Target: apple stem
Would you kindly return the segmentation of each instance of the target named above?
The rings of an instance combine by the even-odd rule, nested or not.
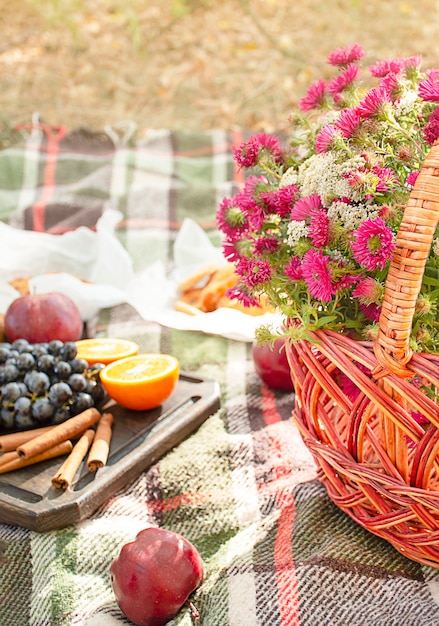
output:
[[[191,614],[192,621],[194,625],[195,626],[200,626],[201,622],[200,621],[200,615],[198,610],[195,606],[191,601],[187,600],[185,604],[189,607]]]

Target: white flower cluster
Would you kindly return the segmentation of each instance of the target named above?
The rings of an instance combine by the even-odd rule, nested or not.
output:
[[[379,212],[378,207],[371,206],[362,204],[358,205],[352,205],[339,201],[335,201],[329,208],[327,212],[329,219],[333,222],[337,222],[346,230],[351,231],[355,229],[366,219],[372,219],[378,216]]]
[[[330,257],[336,262],[347,266],[349,265],[349,260],[340,250],[334,249],[329,252]]]
[[[322,154],[316,154],[311,157],[299,167],[298,174],[298,182],[303,196],[318,194],[324,203],[328,202],[335,197],[351,197],[352,191],[348,182],[342,175],[347,171],[344,163],[342,167],[338,161],[341,156],[334,152],[329,152]]]
[[[283,174],[280,180],[279,184],[279,188],[284,188],[291,185],[296,185],[298,180],[298,175],[296,169],[293,167],[291,167]]]
[[[359,155],[355,155],[349,159],[343,160],[339,165],[339,169],[340,175],[345,174],[351,171],[359,169],[365,165],[366,161],[364,157]]]
[[[412,89],[404,90],[401,96],[395,104],[395,111],[397,116],[413,115],[414,110],[419,109],[419,98],[417,92]]]
[[[297,244],[302,237],[307,237],[309,232],[308,226],[306,225],[305,221],[297,221],[293,220],[288,224],[287,231],[287,244],[292,248]]]

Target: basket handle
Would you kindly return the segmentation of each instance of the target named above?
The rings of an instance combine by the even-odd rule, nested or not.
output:
[[[378,336],[374,344],[374,351],[379,363],[383,368],[403,377],[409,377],[413,374],[406,368],[413,354],[409,342],[416,302],[421,288],[426,263],[439,219],[439,143],[435,143],[426,158],[410,195],[396,239],[396,246],[391,261],[385,287],[383,303],[379,323]]]

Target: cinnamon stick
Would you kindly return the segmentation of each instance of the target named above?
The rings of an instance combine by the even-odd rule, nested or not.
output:
[[[71,452],[58,471],[52,479],[52,484],[57,488],[67,489],[70,485],[93,440],[96,432],[92,429],[88,429],[80,438],[73,448]]]
[[[100,419],[101,415],[97,409],[93,407],[88,409],[58,425],[54,426],[51,430],[23,444],[17,447],[17,451],[20,457],[28,458],[40,453],[45,450],[52,447],[62,441],[73,438],[94,424]]]
[[[70,453],[73,447],[71,441],[67,440],[62,442],[31,457],[27,458],[20,457],[17,453],[17,457],[7,463],[0,465],[0,474],[20,469],[40,462],[49,459],[66,454]]]
[[[48,431],[55,426],[47,426],[39,428],[2,435],[0,435],[0,452],[8,452],[14,450],[19,446],[24,443]]]
[[[114,417],[111,413],[104,413],[98,423],[96,430],[96,434],[91,447],[88,458],[87,465],[89,471],[95,471],[105,465],[108,459],[110,443],[112,435],[112,425]]]
[[[5,464],[10,462],[12,460],[18,458],[20,458],[16,450],[12,450],[7,452],[0,455],[0,467]]]

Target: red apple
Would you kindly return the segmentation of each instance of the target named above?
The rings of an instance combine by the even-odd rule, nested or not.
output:
[[[138,533],[134,541],[124,545],[119,554],[112,562],[110,568],[112,586],[118,605],[125,616],[137,626],[162,626],[177,615],[191,593],[201,585],[204,577],[204,567],[199,551],[186,539],[177,533],[159,528],[148,528]]]
[[[19,338],[27,339],[31,343],[47,342],[56,339],[66,342],[80,339],[83,329],[83,322],[81,314],[75,302],[63,293],[52,292],[50,293],[32,294],[20,296],[11,303],[5,314],[4,327],[6,339],[11,342]]]
[[[256,371],[261,379],[270,387],[281,390],[290,392],[294,389],[290,373],[290,369],[284,347],[284,339],[278,338],[273,344],[267,343],[261,346],[253,344],[252,353],[254,363]]]

